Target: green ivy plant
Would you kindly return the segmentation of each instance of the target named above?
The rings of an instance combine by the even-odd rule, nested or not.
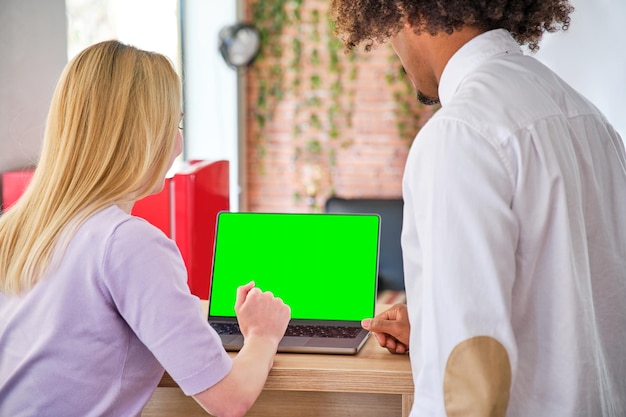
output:
[[[302,0],[260,0],[251,4],[251,12],[253,21],[259,31],[261,48],[257,57],[257,62],[266,61],[270,65],[264,66],[253,66],[258,83],[254,116],[261,133],[272,119],[276,105],[281,101],[285,94],[283,82],[283,66],[281,62],[284,50],[280,42],[276,40],[281,38],[285,25],[291,23],[291,17],[284,6],[288,3],[298,3],[301,7]],[[261,157],[265,154],[265,148],[259,144],[257,149]]]
[[[260,65],[253,65],[256,87],[256,100],[252,109],[259,131],[255,147],[259,157],[265,156],[265,129],[271,123],[278,104],[289,95],[296,101],[292,115],[293,125],[292,134],[296,167],[309,166],[322,166],[327,169],[335,165],[335,154],[337,146],[349,146],[349,142],[339,140],[342,125],[351,126],[354,106],[354,92],[346,92],[345,85],[347,78],[355,80],[357,72],[357,61],[354,55],[350,55],[347,61],[343,54],[343,46],[335,34],[332,22],[317,9],[308,7],[304,16],[303,0],[255,0],[250,5],[253,23],[258,27],[261,37],[261,49],[256,60]],[[310,199],[310,187],[305,185],[294,193],[295,200]],[[293,34],[287,42],[283,35],[288,27]],[[325,186],[332,188],[332,179],[329,175],[330,184]],[[308,168],[301,171],[312,171]]]
[[[359,68],[369,57],[366,53],[353,52],[345,55],[341,40],[335,35],[333,22],[316,8],[303,8],[303,0],[255,0],[250,3],[252,19],[261,36],[261,48],[253,68],[256,86],[256,102],[251,107],[259,130],[255,147],[260,159],[265,155],[265,130],[272,120],[278,104],[288,96],[294,99],[292,136],[296,173],[302,177],[310,177],[312,171],[314,179],[300,178],[302,186],[294,192],[294,200],[299,201],[306,199],[312,210],[320,209],[316,196],[322,191],[327,195],[334,193],[331,172],[336,163],[336,153],[338,149],[350,146],[351,140],[343,138],[340,132],[352,128],[352,117],[355,105],[356,80]],[[403,72],[399,61],[392,52],[385,81],[394,88],[396,125],[400,136],[412,139],[417,129],[421,107],[417,104],[411,83]],[[293,36],[283,36],[287,28]],[[320,178],[320,170],[328,174]]]
[[[401,138],[408,140],[409,144],[412,143],[414,136],[416,135],[424,105],[417,101],[415,89],[394,52],[389,55],[389,63],[388,70],[385,76],[387,84],[395,88],[393,94],[395,105],[394,111],[396,120],[396,127]]]

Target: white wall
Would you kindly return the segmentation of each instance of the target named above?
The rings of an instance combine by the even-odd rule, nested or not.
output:
[[[0,0],[0,172],[23,167],[35,163],[38,157],[50,101],[57,81],[67,61],[65,0]]]
[[[626,32],[623,28],[623,20],[626,15],[626,0],[569,0],[576,9],[571,16],[571,24],[568,31],[545,35],[539,51],[535,56],[554,70],[563,78],[593,102],[605,115],[621,135],[623,140],[626,140]]]
[[[237,74],[225,64],[218,50],[218,33],[223,27],[236,22],[237,1],[189,0],[182,0],[182,14],[184,29],[182,37],[183,43],[183,66],[184,110],[185,114],[184,121],[185,160],[197,159],[212,160],[225,159],[230,161],[230,210],[237,211],[239,201],[237,97]]]
[[[39,152],[49,105],[56,83],[67,60],[67,28],[65,0],[0,0],[0,172],[36,163]],[[239,199],[237,97],[237,77],[235,72],[226,66],[218,52],[218,32],[222,27],[236,22],[238,1],[182,0],[185,26],[184,41],[185,136],[186,159],[226,159],[230,161],[231,179],[231,209],[237,209]],[[146,1],[123,3],[126,8],[140,3],[145,7]],[[130,43],[138,43],[137,39],[130,39]]]

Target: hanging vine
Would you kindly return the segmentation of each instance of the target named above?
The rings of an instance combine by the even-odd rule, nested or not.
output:
[[[319,210],[321,194],[327,196],[334,192],[333,179],[337,150],[352,145],[351,135],[339,134],[353,128],[353,117],[356,101],[356,83],[359,68],[368,57],[366,53],[352,52],[346,55],[341,41],[334,32],[334,24],[324,13],[325,2],[310,1],[305,8],[302,0],[251,0],[250,7],[253,22],[261,33],[261,50],[253,67],[254,75],[255,102],[251,105],[258,130],[254,147],[261,159],[265,154],[266,136],[279,104],[286,100],[293,100],[294,105],[285,107],[291,110],[294,168],[299,185],[293,194],[294,201],[306,201],[311,210]],[[422,106],[417,103],[412,85],[402,70],[399,61],[392,52],[385,81],[392,87],[395,109],[396,126],[400,136],[412,139],[418,125]]]
[[[291,117],[293,121],[292,135],[295,171],[301,185],[292,195],[297,202],[305,198],[312,209],[317,209],[316,197],[322,188],[332,191],[332,175],[327,175],[336,162],[336,147],[349,145],[349,141],[339,141],[341,128],[352,127],[352,115],[354,107],[354,91],[346,91],[346,82],[356,79],[357,61],[354,54],[344,57],[342,43],[335,35],[333,23],[319,9],[325,4],[320,1],[320,7],[311,7],[311,3],[305,8],[302,0],[257,0],[250,3],[252,18],[261,35],[261,50],[253,68],[256,94],[256,100],[252,109],[258,130],[255,146],[258,156],[262,158],[265,154],[266,130],[272,121],[278,106],[286,98],[294,100]]]
[[[284,27],[292,22],[292,18],[285,7],[288,3],[297,5],[296,11],[301,5],[303,0],[260,0],[251,3],[251,12],[253,21],[259,31],[261,48],[256,60],[266,64],[253,66],[255,77],[258,83],[256,95],[256,101],[253,113],[262,137],[265,128],[272,120],[276,106],[285,96],[285,87],[283,81],[284,74],[282,61],[284,50],[281,41]],[[261,157],[265,154],[265,149],[260,140],[257,149]]]
[[[407,141],[410,146],[419,128],[424,111],[425,106],[417,100],[415,88],[406,74],[400,61],[394,53],[389,54],[388,69],[385,77],[387,84],[393,88],[393,97],[395,104],[394,112],[396,121],[396,126],[399,136]]]

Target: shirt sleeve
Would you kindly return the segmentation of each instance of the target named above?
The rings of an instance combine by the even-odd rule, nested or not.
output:
[[[186,269],[179,251],[175,244],[158,230],[142,219],[131,218],[118,226],[111,236],[102,268],[102,280],[117,310],[137,336],[153,354],[187,395],[197,394],[220,381],[231,369],[232,361],[223,348],[219,337],[210,326],[202,311],[199,299],[189,292]]]
[[[411,356],[415,385],[413,415],[452,416],[450,398],[446,393],[452,387],[457,398],[471,394],[452,379],[467,378],[469,386],[487,382],[493,377],[488,374],[495,372],[503,378],[515,368],[516,348],[511,322],[511,297],[515,276],[515,259],[518,225],[511,208],[513,193],[512,170],[500,149],[462,121],[434,119],[422,129],[411,150],[406,167],[403,188],[405,203],[404,211],[403,252],[406,273],[407,301],[412,329],[410,338]],[[503,359],[496,365],[485,359],[494,351]],[[468,367],[472,373],[451,367],[468,365],[468,361],[475,362]],[[499,393],[508,396],[508,392]]]

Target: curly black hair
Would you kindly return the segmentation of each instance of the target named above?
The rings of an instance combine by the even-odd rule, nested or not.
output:
[[[401,30],[405,21],[409,22],[417,33],[425,31],[433,35],[442,32],[450,34],[466,25],[477,26],[485,30],[500,28],[508,30],[520,45],[527,45],[531,51],[539,50],[539,43],[544,33],[567,29],[570,22],[570,14],[574,9],[567,0],[331,0],[330,12],[335,21],[335,31],[342,39],[347,52],[365,42],[365,50],[369,51],[374,44],[383,43]]]

